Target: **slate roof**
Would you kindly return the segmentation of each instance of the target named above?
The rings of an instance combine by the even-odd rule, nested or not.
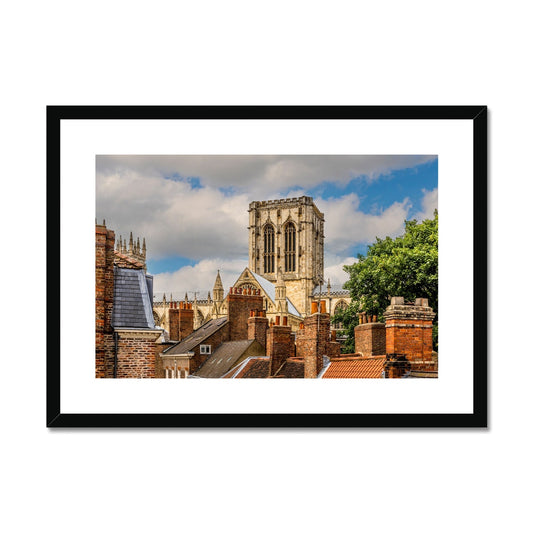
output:
[[[112,316],[112,324],[113,328],[154,329],[155,327],[149,288],[145,271],[116,267],[115,265],[114,270],[114,302]]]
[[[234,367],[244,355],[248,349],[256,341],[252,340],[243,340],[227,342],[222,343],[213,353],[202,366],[194,375],[203,378],[220,378]]]
[[[194,348],[203,342],[214,333],[224,326],[227,322],[227,317],[223,317],[219,318],[213,319],[203,325],[181,341],[173,346],[163,351],[163,353],[171,355],[184,354],[191,352]]]
[[[363,357],[344,357],[332,359],[330,364],[322,376],[322,379],[350,379],[373,378],[381,378],[386,355],[381,356]]]
[[[350,291],[343,288],[343,284],[332,284],[331,289],[330,296],[350,296]],[[327,286],[324,285],[320,286],[316,286],[313,291],[313,296],[320,296],[324,297],[328,296]]]

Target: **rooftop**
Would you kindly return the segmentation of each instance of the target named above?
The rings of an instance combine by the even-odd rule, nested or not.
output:
[[[191,352],[196,347],[217,331],[227,323],[227,317],[222,317],[220,318],[213,319],[203,325],[181,341],[163,351],[164,354],[169,355],[185,354]]]
[[[116,328],[131,328],[154,329],[155,326],[146,275],[144,270],[137,270],[126,268],[115,267],[114,268],[114,301],[112,317],[112,326]]]
[[[361,357],[343,357],[332,359],[329,365],[322,376],[323,379],[350,379],[373,378],[381,378],[386,355],[381,356]]]

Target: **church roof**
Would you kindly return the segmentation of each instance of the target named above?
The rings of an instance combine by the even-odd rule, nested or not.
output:
[[[343,288],[343,284],[332,284],[329,295],[332,296],[337,296],[350,297],[350,291]],[[313,291],[313,296],[320,296],[324,297],[328,296],[327,286],[323,285],[322,287],[316,286]]]
[[[274,302],[275,300],[275,285],[269,281],[258,274],[251,271],[248,272],[252,275],[268,297]],[[288,312],[296,316],[301,316],[301,315],[292,303],[289,298],[287,298],[288,308]]]

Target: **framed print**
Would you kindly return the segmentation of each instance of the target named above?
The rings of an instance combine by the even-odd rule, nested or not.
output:
[[[487,427],[487,108],[483,106],[276,107],[270,106],[127,107],[51,106],[47,108],[47,284],[47,427]]]

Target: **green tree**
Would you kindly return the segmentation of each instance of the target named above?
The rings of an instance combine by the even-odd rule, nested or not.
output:
[[[354,353],[353,329],[358,323],[358,313],[366,312],[370,315],[377,315],[379,320],[383,320],[383,313],[389,304],[391,296],[402,296],[409,302],[418,297],[428,298],[429,304],[437,314],[435,318],[433,335],[434,349],[438,347],[438,213],[435,209],[434,218],[418,222],[417,220],[405,221],[405,234],[394,239],[390,237],[383,239],[377,238],[376,242],[368,247],[367,256],[359,255],[356,263],[344,267],[351,277],[344,287],[350,290],[352,301],[348,308],[336,315],[334,320],[342,322],[348,337],[343,349],[344,353]]]

